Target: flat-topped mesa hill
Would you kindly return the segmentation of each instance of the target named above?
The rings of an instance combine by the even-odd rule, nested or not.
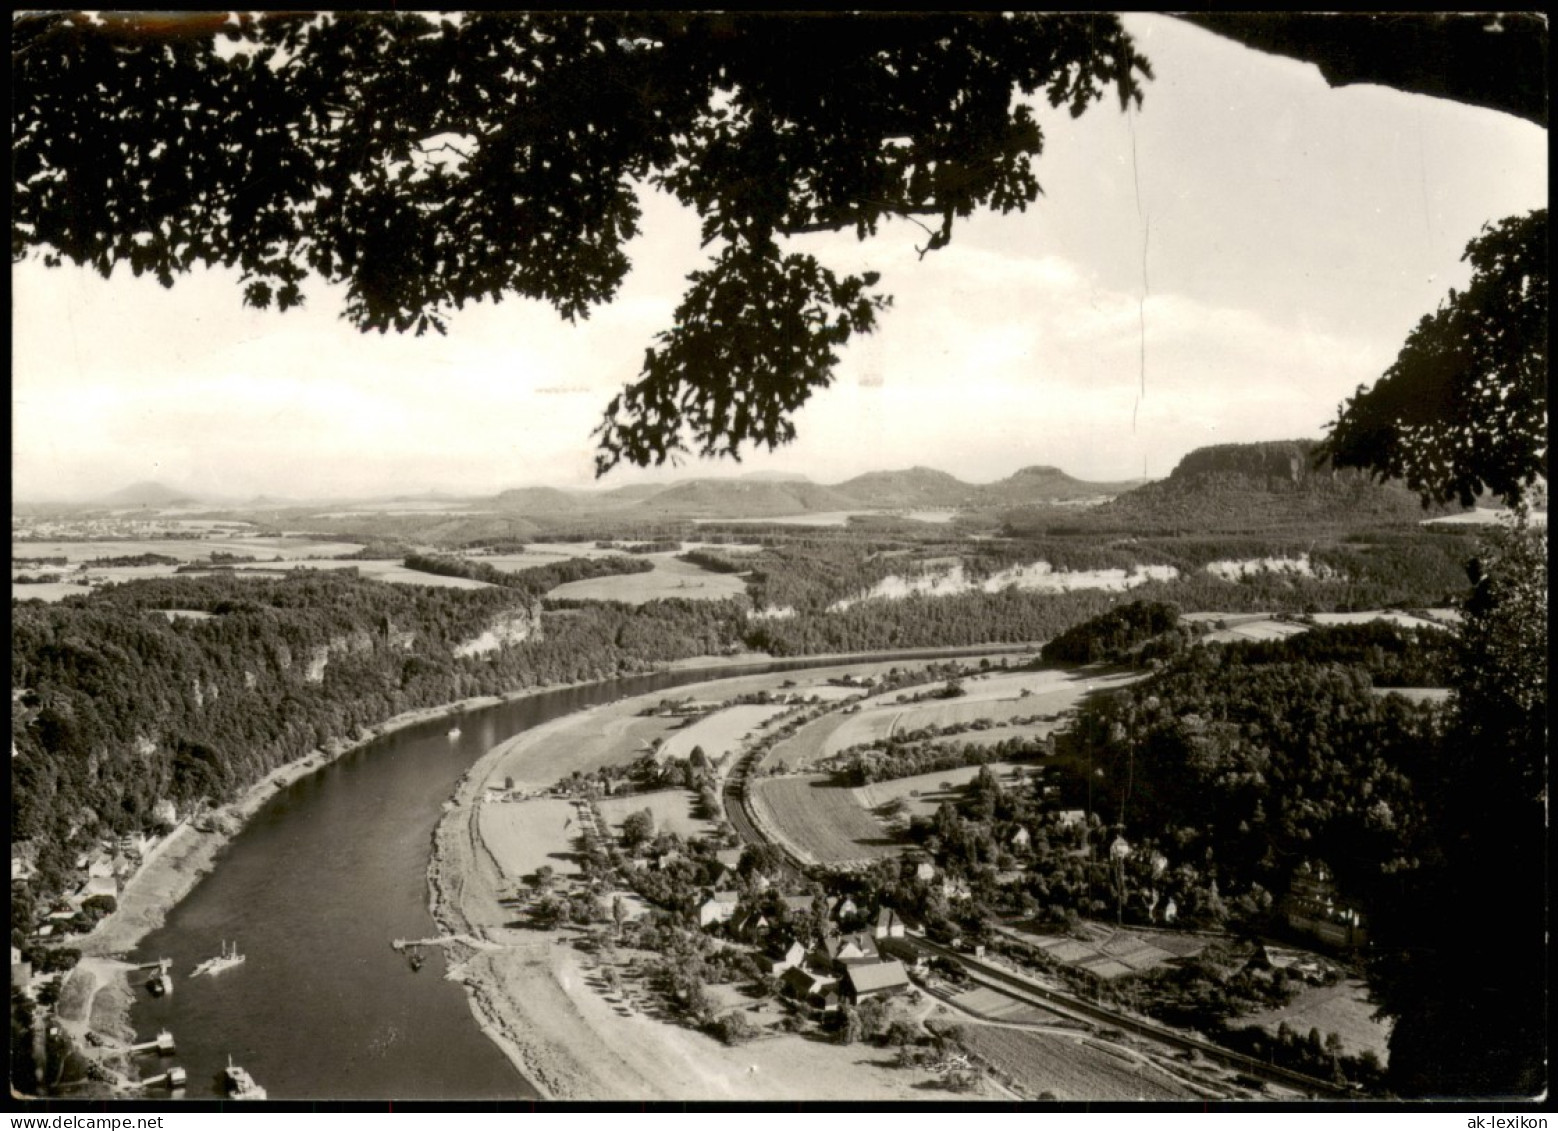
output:
[[[1425,508],[1417,494],[1396,481],[1379,482],[1363,471],[1336,468],[1318,456],[1319,440],[1291,440],[1208,446],[1188,453],[1167,479],[1156,481],[1121,495],[1093,511],[1091,517],[1100,523],[1137,529],[1187,528],[1248,530],[1302,523],[1358,523],[1411,524],[1458,508]]]

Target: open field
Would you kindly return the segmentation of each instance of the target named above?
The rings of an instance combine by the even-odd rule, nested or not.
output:
[[[676,558],[671,554],[647,555],[654,568],[650,572],[607,576],[566,583],[549,591],[547,597],[557,599],[613,601],[636,605],[659,599],[720,600],[745,594],[745,581],[740,575],[715,573]]]
[[[1345,1055],[1359,1055],[1372,1050],[1382,1063],[1388,1062],[1388,1042],[1391,1026],[1388,1021],[1373,1019],[1375,1006],[1369,1002],[1367,986],[1360,980],[1348,979],[1327,987],[1310,987],[1303,990],[1285,1007],[1252,1015],[1243,1019],[1245,1024],[1275,1034],[1283,1020],[1301,1035],[1307,1035],[1312,1028],[1317,1028],[1323,1036],[1335,1031],[1340,1037]]]
[[[802,859],[824,864],[842,863],[898,854],[903,846],[893,841],[885,827],[859,804],[853,789],[832,786],[825,776],[792,777],[788,776],[752,782],[749,800],[764,826],[783,839]]]
[[[966,784],[974,779],[983,767],[976,765],[868,784],[853,790],[858,803],[865,808],[873,811],[900,798],[905,804],[905,819],[917,815],[932,816],[943,802],[957,800]],[[1011,783],[1013,772],[1024,769],[1006,761],[987,764],[1003,785]]]
[[[1479,507],[1466,512],[1425,520],[1420,524],[1425,526],[1436,525],[1462,526],[1467,525],[1488,525],[1511,519],[1512,512],[1504,509],[1484,508]],[[1533,526],[1545,526],[1547,522],[1547,510],[1532,510],[1530,521]]]
[[[1106,1052],[1098,1042],[1086,1042],[1086,1038],[1064,1036],[975,1023],[966,1026],[962,1044],[1014,1080],[1034,1099],[1046,1091],[1062,1101],[1154,1101],[1198,1098],[1195,1093],[1162,1073],[1125,1055]]]
[[[269,560],[278,557],[288,560],[313,557],[330,558],[355,552],[362,548],[359,544],[336,541],[310,541],[306,539],[269,536],[239,536],[223,535],[218,537],[83,541],[13,542],[13,557],[66,557],[71,564],[107,557],[127,557],[155,553],[187,562],[209,560],[211,553],[248,555]]]
[[[794,515],[756,518],[703,518],[693,519],[694,524],[749,525],[763,525],[845,527],[852,517],[873,515],[885,513],[877,510],[854,511],[813,512]]]
[[[1268,641],[1281,639],[1308,631],[1305,626],[1285,621],[1279,621],[1263,616],[1215,618],[1225,625],[1221,628],[1215,628],[1202,639],[1209,642]]]
[[[663,718],[641,718],[621,704],[614,705],[565,717],[518,735],[498,747],[506,755],[497,759],[487,783],[500,786],[511,775],[518,789],[529,790],[548,788],[575,769],[589,773],[604,766],[625,764],[648,752],[653,739],[669,735],[677,721]]]
[[[1376,688],[1371,689],[1376,696],[1384,697],[1392,694],[1399,695],[1414,703],[1434,702],[1439,703],[1447,702],[1450,698],[1452,693],[1451,689],[1445,688]]]
[[[572,802],[558,799],[532,799],[519,802],[487,803],[480,805],[477,817],[479,835],[506,879],[517,880],[533,873],[543,865],[549,865],[558,876],[577,875],[578,869],[570,848],[574,836],[578,835],[578,812]]]
[[[1392,610],[1377,611],[1326,613],[1319,613],[1312,615],[1315,622],[1321,625],[1335,625],[1368,623],[1376,620],[1389,622],[1404,628],[1433,627],[1444,627],[1440,622]]]
[[[400,560],[342,560],[293,557],[278,562],[273,560],[230,563],[232,575],[262,577],[299,569],[322,570],[356,570],[365,578],[396,584],[469,589],[489,588],[489,583],[458,577],[438,575],[407,569]],[[69,579],[60,582],[12,585],[13,600],[37,599],[49,602],[61,601],[68,596],[90,592],[92,587],[77,582],[84,579],[99,584],[115,584],[144,579],[175,576],[178,567],[173,564],[117,567],[91,567],[83,571],[75,567],[28,567],[12,571],[33,574],[59,572]],[[98,556],[117,556],[121,551],[104,548],[125,545],[121,543],[81,543],[98,548]],[[354,552],[354,547],[341,543],[314,543],[344,553]],[[156,549],[122,551],[126,555],[147,552],[163,552]],[[208,561],[209,548],[204,554],[189,561]],[[197,545],[211,548],[213,541],[201,541]],[[158,542],[135,543],[156,548]]]
[[[882,704],[864,707],[856,714],[837,717],[832,726],[821,725],[836,717],[828,716],[809,724],[769,753],[766,762],[782,760],[792,768],[813,764],[851,746],[879,741],[897,733],[987,720],[997,725],[1009,719],[1042,714],[1059,714],[1072,708],[1089,692],[1116,689],[1141,677],[1131,674],[1102,675],[1090,669],[1007,675],[964,682],[969,695],[950,700],[934,700],[899,706],[882,697],[865,702]],[[973,741],[979,732],[969,732],[952,739]],[[1017,697],[1024,685],[1037,690],[1035,694]],[[1010,689],[1012,698],[994,698]]]
[[[698,719],[690,726],[675,731],[663,743],[658,756],[663,759],[688,757],[694,747],[701,747],[708,758],[715,762],[738,748],[746,735],[755,732],[774,716],[791,708],[784,705],[751,704],[727,708]]]
[[[673,832],[685,838],[708,835],[713,827],[710,821],[693,816],[697,795],[686,789],[673,789],[605,798],[597,803],[601,816],[614,832],[620,833],[622,823],[629,814],[647,809],[653,814],[656,832]]]

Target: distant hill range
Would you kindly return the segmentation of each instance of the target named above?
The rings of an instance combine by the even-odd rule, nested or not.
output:
[[[1078,480],[1053,467],[1031,467],[992,484],[969,484],[941,470],[915,467],[903,470],[871,472],[832,486],[819,485],[799,476],[758,473],[737,478],[698,478],[663,486],[637,485],[596,492],[527,488],[504,491],[490,501],[493,506],[507,512],[546,518],[627,516],[628,511],[644,519],[710,518],[759,519],[835,512],[940,509],[998,510],[1015,505],[1066,504],[1085,500],[1102,501],[1145,481],[1098,483]]]
[[[822,485],[789,473],[694,478],[667,484],[637,484],[595,491],[526,486],[463,501],[449,513],[450,534],[464,530],[483,512],[482,534],[518,536],[541,529],[587,528],[596,523],[706,519],[755,520],[844,512],[912,512],[920,510],[956,510],[1004,521],[1013,534],[1074,527],[1131,531],[1256,530],[1312,522],[1413,522],[1458,511],[1460,507],[1423,509],[1416,494],[1397,483],[1378,483],[1362,472],[1338,470],[1316,459],[1319,440],[1289,440],[1209,446],[1189,452],[1166,479],[1099,483],[1080,480],[1053,466],[1030,466],[996,482],[972,485],[940,470],[921,466],[863,474],[838,484]],[[160,484],[143,481],[117,492],[103,501],[114,506],[167,507],[198,500]],[[421,529],[433,517],[405,521]]]

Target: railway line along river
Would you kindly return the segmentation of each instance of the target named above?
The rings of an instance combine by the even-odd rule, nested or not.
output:
[[[484,752],[524,729],[616,699],[728,676],[837,664],[837,657],[665,672],[540,693],[459,715],[459,736],[450,736],[452,717],[435,719],[381,736],[288,786],[263,806],[220,856],[216,866],[129,955],[136,964],[171,958],[175,992],[154,998],[138,983],[130,1019],[140,1040],[171,1029],[179,1052],[160,1067],[154,1054],[138,1062],[141,1076],[152,1076],[173,1062],[186,1068],[191,1100],[223,1094],[221,1074],[229,1059],[247,1069],[273,1099],[524,1099],[538,1094],[477,1025],[462,985],[445,979],[442,947],[427,947],[420,970],[389,945],[394,939],[423,939],[437,933],[428,908],[427,871],[433,830],[459,779]],[[215,975],[188,976],[198,963],[221,953],[223,941],[235,943],[245,962]],[[929,658],[933,652],[874,656],[881,661]]]

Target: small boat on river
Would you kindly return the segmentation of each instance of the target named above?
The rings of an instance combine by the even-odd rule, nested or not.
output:
[[[158,997],[169,995],[173,992],[173,980],[169,963],[165,959],[158,967],[156,971],[146,982],[146,986],[150,993]]]
[[[230,1056],[224,1073],[227,1090],[232,1099],[239,1100],[265,1100],[268,1094],[265,1088],[259,1085],[244,1067],[234,1066]]]
[[[207,959],[196,966],[192,973],[192,977],[204,974],[215,975],[246,961],[246,956],[238,953],[235,941],[229,949],[225,939],[222,945],[222,951],[219,956]]]
[[[458,739],[461,735],[461,728],[457,725],[448,729],[447,736],[451,740]]]

